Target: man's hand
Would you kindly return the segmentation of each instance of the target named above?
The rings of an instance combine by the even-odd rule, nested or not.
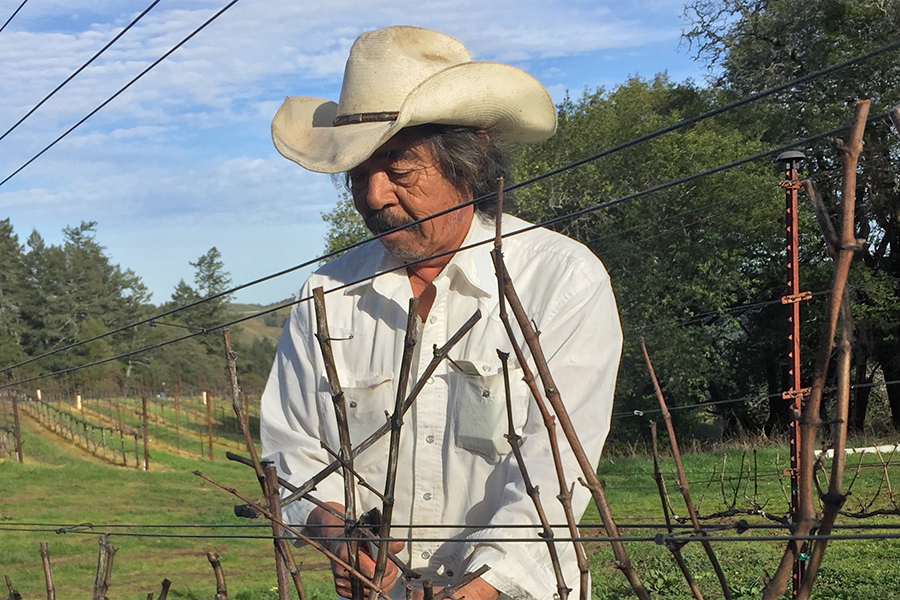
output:
[[[310,514],[306,524],[312,527],[314,537],[335,538],[344,538],[344,524],[342,520],[321,507],[317,507]],[[337,594],[344,598],[352,598],[350,575],[346,568],[332,561],[331,565]],[[374,577],[375,567],[375,559],[367,553],[368,542],[361,542],[357,553],[358,559],[358,570],[370,580]],[[349,555],[348,544],[342,540],[325,540],[320,543],[344,561],[349,563]],[[397,567],[388,559],[384,574],[379,584],[385,592],[389,590],[397,581],[399,574]],[[389,543],[388,550],[395,553],[402,551],[405,542],[399,541]],[[327,504],[338,512],[343,515],[344,507],[337,503],[331,502]]]
[[[498,590],[479,577],[454,593],[452,597],[459,600],[496,600],[499,595]],[[423,590],[419,589],[413,592],[413,600],[423,600],[424,596]],[[435,592],[439,592],[439,588],[435,588]]]

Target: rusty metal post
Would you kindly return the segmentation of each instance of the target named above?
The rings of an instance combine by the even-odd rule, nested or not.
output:
[[[207,391],[203,391],[202,393],[206,407],[207,419],[207,423],[208,457],[211,462],[214,459],[213,454],[213,433],[212,422],[211,407],[212,401]]]
[[[12,402],[14,426],[15,448],[16,455],[18,463],[23,463],[23,456],[20,425],[18,407],[18,396],[16,392],[13,392],[12,397]]]
[[[142,395],[142,431],[144,455],[144,470],[149,471],[149,450],[148,411],[147,395]]]
[[[180,452],[180,398],[179,399],[180,391],[180,377],[176,382],[174,400],[175,422],[176,444],[176,449]]]
[[[799,271],[798,191],[801,187],[798,176],[798,165],[805,155],[798,151],[788,151],[779,155],[775,160],[784,164],[784,180],[779,182],[779,187],[785,190],[786,197],[787,279],[788,293],[780,299],[782,303],[789,306],[788,320],[790,328],[788,353],[790,388],[783,393],[783,400],[791,402],[792,414],[790,436],[790,467],[788,471],[791,479],[791,509],[792,521],[797,521],[800,504],[800,417],[802,410],[802,399],[810,390],[801,388],[800,367],[800,302],[811,298],[811,292],[800,292]],[[806,562],[798,558],[794,563],[792,577],[792,597],[796,596],[799,591]]]

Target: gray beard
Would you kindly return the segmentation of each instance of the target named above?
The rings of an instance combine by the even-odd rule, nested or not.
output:
[[[375,235],[385,233],[414,222],[411,218],[382,211],[377,211],[363,218],[367,227]],[[398,247],[393,241],[382,238],[379,241],[390,254],[403,261],[408,262],[425,258],[425,252]],[[411,232],[421,236],[421,224],[408,227]]]

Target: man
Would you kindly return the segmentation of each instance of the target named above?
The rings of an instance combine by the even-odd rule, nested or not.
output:
[[[343,255],[312,274],[300,294],[305,298],[319,285],[324,288],[335,363],[346,398],[351,441],[356,445],[384,423],[394,404],[410,297],[418,296],[419,332],[409,381],[415,382],[432,358],[432,348],[442,346],[477,309],[483,316],[431,376],[403,422],[396,487],[393,536],[411,539],[399,556],[439,588],[486,564],[491,569],[455,594],[470,600],[505,598],[551,599],[558,589],[545,543],[510,539],[536,538],[538,518],[507,440],[506,400],[499,351],[512,353],[512,345],[498,316],[499,297],[488,245],[469,246],[492,238],[494,230],[492,205],[469,205],[392,233]],[[281,154],[314,172],[344,173],[357,209],[373,233],[384,233],[495,191],[499,175],[509,176],[503,143],[543,141],[556,131],[555,109],[544,87],[529,75],[506,64],[472,62],[459,41],[434,31],[408,27],[392,27],[360,35],[349,53],[339,104],[309,97],[288,97],[273,121],[273,139]],[[589,458],[597,464],[608,429],[622,337],[609,278],[599,261],[582,245],[548,230],[535,229],[504,240],[506,266],[527,313],[537,326],[545,355]],[[276,462],[281,475],[298,485],[333,460],[321,446],[340,447],[330,389],[316,339],[315,313],[310,301],[296,305],[286,326],[263,398],[261,428],[263,453]],[[522,367],[513,361],[510,370],[512,417],[528,473],[541,492],[550,523],[565,523],[546,430],[522,377]],[[286,506],[285,518],[327,538],[343,536],[343,524],[325,509],[302,500]],[[355,470],[377,489],[384,485],[389,441],[386,437],[355,459]],[[337,472],[318,485],[313,495],[343,512],[343,481]],[[572,543],[558,543],[566,583],[577,598],[579,577]],[[561,441],[566,480],[573,483],[581,473],[565,440]],[[380,583],[401,599],[405,592],[392,565]],[[333,563],[336,592],[350,596],[350,579],[343,568]],[[376,494],[359,486],[359,511],[382,506]],[[575,484],[573,508],[580,517],[590,497],[585,488]],[[515,232],[529,224],[504,214],[503,232]],[[360,551],[360,569],[371,574],[373,561]],[[336,539],[327,546],[346,557],[346,544]]]

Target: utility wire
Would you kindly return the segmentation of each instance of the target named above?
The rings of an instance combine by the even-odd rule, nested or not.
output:
[[[741,312],[773,305],[784,305],[780,298],[778,299],[774,299],[734,305],[718,310],[682,317],[676,320],[676,324],[680,326],[691,325],[712,317]],[[882,285],[895,284],[900,282],[900,278],[884,278],[860,284],[846,286],[851,290],[864,290]],[[644,331],[672,323],[669,321],[658,320],[639,327],[640,331]],[[830,289],[809,292],[812,297],[826,296],[830,294]],[[774,287],[761,290],[763,292],[779,289]]]
[[[160,0],[155,0],[148,6],[120,32],[80,67],[48,94],[5,132],[0,136],[0,140],[2,140],[43,105],[48,100],[87,67],[117,41],[136,24],[153,8],[158,4]]]
[[[880,55],[900,48],[900,40],[891,44],[807,75],[743,98],[735,102],[668,126],[545,173],[505,188],[504,192],[510,192],[607,156],[668,133],[673,132],[737,108],[760,100],[773,94]],[[88,343],[92,342],[151,321],[228,295],[249,287],[290,273],[328,259],[395,232],[419,225],[427,221],[494,197],[497,193],[493,192],[466,202],[369,238],[355,242],[339,249],[324,254],[316,258],[280,271],[139,321],[39,355],[0,370],[0,374],[48,356]],[[272,310],[257,313],[261,315],[290,305],[286,304]],[[213,18],[238,1],[234,0]],[[1,186],[18,171],[0,182]]]
[[[18,13],[24,6],[28,0],[23,0],[21,4],[18,7],[0,28],[1,33],[11,21]]]
[[[12,527],[21,530],[46,531],[51,529],[63,533],[92,530],[105,532],[118,529],[271,529],[271,524],[266,521],[256,523],[202,524],[105,524],[83,523],[46,523],[36,522],[6,523],[0,524],[0,530],[7,530]],[[900,529],[900,523],[835,523],[833,529],[860,530],[885,530]],[[482,525],[494,529],[536,529],[541,527],[541,523],[514,523],[498,524],[492,523]],[[621,528],[638,529],[665,529],[669,525],[664,522],[652,522],[648,523],[627,523],[617,526]],[[746,522],[739,525],[749,530],[785,529],[785,525],[770,523],[750,523]],[[474,526],[472,524],[438,523],[425,526],[429,529],[460,529]],[[578,529],[603,529],[603,523],[582,523],[575,524]],[[693,525],[685,523],[671,523],[672,528],[694,531]],[[424,527],[422,525],[399,523],[391,525],[399,529]],[[332,526],[326,525],[304,524],[305,528],[313,530]],[[565,523],[549,524],[552,529],[563,529],[569,526]],[[716,525],[705,529],[721,530],[722,525]],[[651,519],[656,517],[640,517],[644,519]]]
[[[825,131],[715,167],[612,200],[589,207],[511,232],[504,234],[504,238],[525,233],[532,230],[552,225],[576,217],[594,212],[715,174],[800,146],[804,146],[813,141],[836,134],[849,126],[845,124]],[[111,357],[0,385],[0,389],[14,386],[103,364],[159,348],[199,335],[220,330],[269,313],[310,300],[312,297],[302,297],[222,324],[192,332],[183,336]],[[324,293],[333,293],[399,270],[424,262],[494,242],[491,238],[479,242],[399,265],[393,268],[329,289]],[[93,338],[72,344],[53,353],[98,339],[112,333],[112,331]],[[867,122],[885,118],[889,113],[885,112],[868,117]],[[226,291],[195,302],[191,306],[225,295]],[[137,323],[117,329],[118,332],[141,323]],[[349,246],[354,247],[371,241],[371,239]],[[142,320],[143,324],[158,317]],[[177,311],[174,309],[163,314],[170,314]],[[19,364],[30,362],[47,354]],[[1,373],[16,367],[5,368]]]
[[[120,95],[145,75],[210,24],[235,4],[239,0],[231,0],[226,6],[221,9],[177,44],[152,63],[106,100],[81,119],[34,156],[0,182],[1,187],[13,177],[23,170],[64,138]]]
[[[749,542],[753,543],[827,540],[842,541],[867,540],[887,540],[900,539],[900,533],[870,533],[811,535],[800,536],[794,535],[720,536],[708,534],[731,528],[743,533],[753,527],[745,522],[726,526],[705,527],[701,529],[706,535],[702,536],[703,541],[732,543],[737,542]],[[658,545],[698,541],[694,528],[685,528],[684,533],[659,533],[653,536],[586,536],[575,538],[564,536],[553,537],[555,543],[571,543],[577,541],[589,543],[630,542],[651,542]],[[205,534],[177,534],[126,532],[102,532],[109,536],[151,538],[206,539],[276,539],[295,540],[294,536]],[[400,537],[389,538],[366,538],[371,542],[378,542],[383,540],[425,543],[444,543],[448,542],[467,543],[472,540],[458,537]],[[2,526],[0,530],[24,532],[52,532],[60,534],[89,535],[98,535],[96,531],[78,529],[68,530],[57,530],[46,528],[18,528]],[[487,543],[532,543],[541,539],[539,535],[532,537],[485,537],[478,540]],[[319,537],[311,536],[311,539],[339,541],[351,541],[359,538],[335,537]]]
[[[772,394],[751,396],[747,396],[740,398],[715,401],[711,401],[685,405],[676,406],[672,406],[667,409],[671,412],[681,410],[751,401],[763,400],[782,397],[782,392]],[[635,409],[631,411],[625,411],[612,414],[612,417],[642,417],[648,414],[661,413],[663,409],[657,408],[651,409]],[[891,385],[900,383],[900,379],[880,382],[870,382],[850,385],[850,389],[858,389]],[[834,391],[835,387],[828,387],[824,391]]]

